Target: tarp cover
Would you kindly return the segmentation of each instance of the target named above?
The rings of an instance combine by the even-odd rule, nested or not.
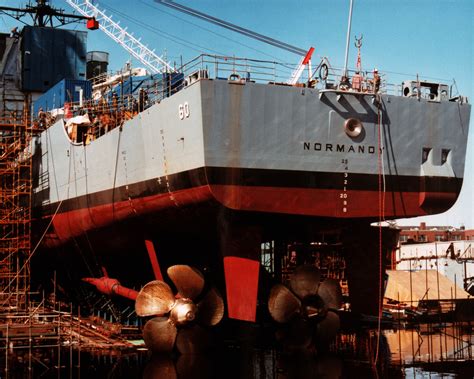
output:
[[[385,298],[407,303],[413,300],[413,306],[417,306],[420,300],[438,300],[465,299],[470,297],[470,295],[436,270],[411,271],[411,275],[409,271],[387,270],[388,280],[387,287],[385,293]],[[410,295],[410,282],[412,291]]]
[[[70,119],[66,122],[66,126],[68,127],[73,124],[79,125],[82,124],[89,124],[91,123],[87,113],[86,115],[82,115],[76,116]]]

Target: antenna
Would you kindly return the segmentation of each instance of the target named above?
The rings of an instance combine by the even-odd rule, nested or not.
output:
[[[361,51],[363,35],[361,34],[362,35],[358,38],[359,37],[355,36],[355,42],[354,44],[355,46],[358,50],[358,52],[356,64],[357,71],[359,71],[360,72],[362,67],[361,66]]]

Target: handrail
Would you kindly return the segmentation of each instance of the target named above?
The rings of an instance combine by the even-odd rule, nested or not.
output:
[[[367,71],[347,70],[348,81],[342,83],[343,69],[330,65],[327,58],[323,57],[315,70],[300,78],[300,83],[288,84],[287,81],[293,71],[294,65],[280,62],[219,55],[201,54],[178,68],[172,73],[164,73],[152,75],[136,76],[137,83],[135,88],[131,89],[134,76],[130,67],[127,75],[123,73],[114,76],[113,80],[96,88],[97,99],[84,101],[81,105],[73,103],[67,104],[68,109],[64,111],[73,115],[81,115],[88,114],[92,125],[96,125],[91,138],[96,138],[118,126],[142,111],[200,80],[226,80],[230,82],[244,84],[248,82],[270,85],[278,85],[315,88],[321,90],[345,91],[349,93],[364,94],[373,94],[377,91],[373,75]],[[385,74],[381,73],[377,93],[403,96],[402,85],[395,85],[387,82]],[[34,128],[41,130],[45,129],[56,120],[50,112],[40,112],[35,118]],[[128,82],[130,88],[121,87]],[[69,118],[70,114],[66,114],[64,118]]]

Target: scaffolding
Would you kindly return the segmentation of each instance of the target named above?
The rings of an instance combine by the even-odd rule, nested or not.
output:
[[[28,309],[30,282],[31,228],[32,161],[31,147],[32,127],[27,112],[17,111],[6,114],[0,114],[0,314],[22,312]]]

